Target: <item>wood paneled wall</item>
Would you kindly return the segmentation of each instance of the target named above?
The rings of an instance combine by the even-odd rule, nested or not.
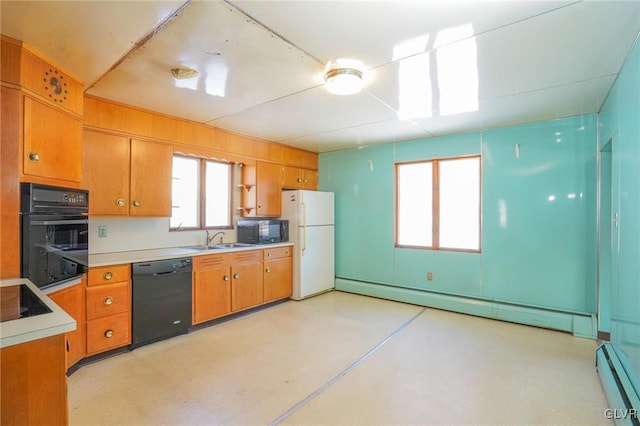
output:
[[[20,107],[21,91],[3,86],[0,93],[1,103],[2,128],[0,132],[0,169],[1,175],[0,198],[0,210],[1,214],[0,229],[0,278],[11,278],[20,276],[20,253],[19,234],[20,224],[19,211],[20,207],[19,174],[19,145],[16,141],[21,141],[21,112]]]
[[[84,107],[84,124],[86,129],[98,130],[125,134],[132,137],[143,137],[178,145],[209,149],[222,153],[221,155],[228,154],[235,159],[239,158],[256,159],[309,169],[317,170],[318,154],[275,143],[233,134],[222,130],[199,123],[144,110],[91,96],[85,96]]]

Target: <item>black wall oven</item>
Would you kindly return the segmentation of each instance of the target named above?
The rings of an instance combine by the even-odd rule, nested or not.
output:
[[[66,188],[30,183],[21,183],[21,276],[27,278],[40,288],[46,288],[78,277],[84,273],[88,265],[88,191],[79,189]]]

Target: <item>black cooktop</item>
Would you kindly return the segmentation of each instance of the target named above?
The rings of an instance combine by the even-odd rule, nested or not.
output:
[[[28,317],[44,314],[52,312],[36,294],[25,284],[21,284],[13,286],[0,287],[0,297],[2,309],[0,311],[0,322],[8,321]]]

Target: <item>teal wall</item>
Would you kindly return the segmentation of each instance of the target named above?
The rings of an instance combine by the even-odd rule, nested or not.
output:
[[[465,297],[481,301],[494,301],[558,311],[591,314],[596,313],[597,183],[597,115],[589,115],[571,118],[465,134],[320,154],[320,189],[336,192],[336,274],[338,281],[349,280]],[[481,254],[394,248],[394,163],[397,162],[482,153],[483,225]],[[420,293],[411,292],[408,301],[419,303]],[[520,144],[520,156],[516,158],[514,146]],[[427,281],[427,272],[433,272],[433,281]]]
[[[640,397],[640,121],[640,44],[637,40],[605,102],[600,114],[600,145],[606,152],[601,153],[600,163],[610,163],[610,172],[601,166],[601,173],[610,173],[612,181],[601,189],[601,198],[611,205],[609,216],[603,215],[601,219],[600,256],[611,265],[601,262],[600,281],[600,294],[603,315],[610,315],[611,344],[624,366],[636,392]],[[613,215],[619,212],[619,227],[610,227]]]

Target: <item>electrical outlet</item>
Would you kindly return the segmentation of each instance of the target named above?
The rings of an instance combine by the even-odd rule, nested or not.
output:
[[[433,276],[432,272],[428,272],[427,275],[427,280],[431,281],[433,278]]]
[[[107,236],[107,226],[98,226],[98,238],[106,238]]]

